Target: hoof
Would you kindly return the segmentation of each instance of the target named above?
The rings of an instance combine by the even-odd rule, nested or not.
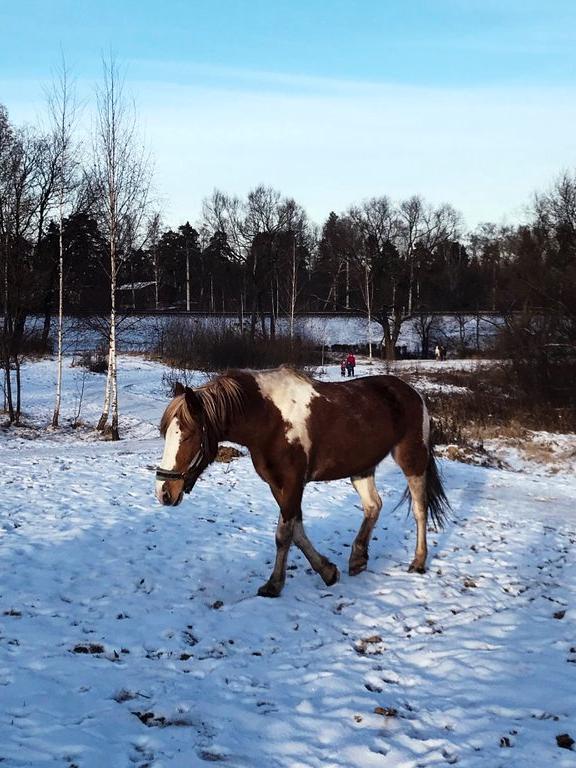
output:
[[[425,564],[422,564],[416,561],[413,561],[410,565],[407,572],[411,573],[415,572],[416,573],[425,574],[426,570]]]
[[[272,598],[278,597],[281,593],[283,585],[277,585],[270,581],[268,581],[258,589],[257,594],[258,596]]]
[[[340,576],[338,568],[335,565],[331,564],[320,574],[326,586],[331,586],[338,582]]]
[[[349,575],[354,576],[359,574],[367,569],[368,561],[366,560],[356,560],[349,562]]]

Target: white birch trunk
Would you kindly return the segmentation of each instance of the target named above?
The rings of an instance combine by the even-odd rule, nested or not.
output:
[[[117,282],[123,256],[128,256],[133,249],[134,239],[141,227],[148,200],[150,178],[144,155],[136,148],[135,121],[127,110],[122,95],[122,85],[115,62],[111,60],[108,64],[104,61],[104,85],[98,92],[98,131],[95,144],[95,161],[98,215],[109,242],[110,314],[108,365],[103,411],[98,426],[101,431],[106,428],[111,410],[112,416],[110,435],[113,440],[119,440],[119,415],[117,369],[117,311],[116,296]],[[156,291],[158,287],[158,270],[156,265]]]
[[[294,334],[294,322],[296,301],[297,287],[296,253],[296,245],[294,237],[292,251],[292,266],[291,285],[290,308],[290,339],[293,340]]]
[[[190,259],[189,254],[187,248],[186,255],[186,308],[187,312],[190,312]]]
[[[3,277],[4,283],[4,329],[6,332],[6,326],[8,315],[9,294],[8,296],[9,286],[8,261],[8,233],[5,234],[5,252],[6,256],[5,260]],[[4,371],[4,412],[8,412],[8,394],[10,386],[9,375],[10,377],[10,370],[9,365]]]
[[[366,262],[365,269],[365,280],[366,302],[368,321],[368,335],[369,357],[369,364],[372,364],[373,353],[372,350],[372,305],[370,289],[368,264]]]
[[[109,344],[107,374],[105,388],[103,409],[97,427],[98,431],[104,431],[105,428],[108,421],[110,410],[111,386],[111,371],[112,367],[111,356],[111,346]]]
[[[411,316],[413,307],[413,293],[414,271],[414,267],[413,256],[410,252],[410,259],[409,282],[408,305],[408,315]]]
[[[157,258],[157,253],[155,249],[154,264],[155,288],[155,309],[158,310],[159,306],[159,272]]]
[[[116,240],[116,226],[117,222],[116,211],[116,197],[114,147],[112,143],[112,152],[108,159],[108,212],[110,232],[110,242],[109,246],[110,258],[110,295],[111,303],[110,318],[109,341],[108,366],[103,409],[98,425],[98,429],[103,432],[106,428],[108,422],[115,384],[116,352],[116,281],[117,275]],[[113,413],[116,417],[116,436],[118,427],[118,412],[116,399],[116,409]],[[115,436],[112,430],[112,439],[119,439]]]
[[[63,196],[61,196],[59,210],[59,253],[58,276],[58,318],[57,341],[57,370],[56,391],[55,404],[52,422],[52,427],[57,428],[59,425],[62,391],[63,357],[63,230]]]
[[[110,327],[110,367],[111,371],[110,384],[110,404],[112,413],[111,430],[111,435],[113,440],[119,440],[119,415],[118,392],[117,369],[116,309],[116,270],[114,269],[111,280],[111,304]]]

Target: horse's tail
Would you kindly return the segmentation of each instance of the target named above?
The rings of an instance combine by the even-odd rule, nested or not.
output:
[[[432,522],[437,529],[443,528],[448,518],[450,512],[452,511],[444,489],[441,475],[436,460],[432,441],[428,447],[428,462],[426,470],[426,492],[427,506]],[[401,506],[406,500],[408,503],[408,512],[410,512],[412,504],[412,499],[408,485],[396,507]]]
[[[429,455],[426,476],[426,492],[428,508],[432,521],[436,528],[443,528],[448,518],[451,508],[444,489],[442,479],[435,457],[433,443],[428,447]]]

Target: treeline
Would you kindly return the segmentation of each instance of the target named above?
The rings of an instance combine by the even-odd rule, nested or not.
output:
[[[163,227],[158,212],[147,212],[145,231],[124,234],[120,249],[116,291],[122,307],[189,309],[210,312],[235,312],[253,320],[256,328],[264,316],[270,321],[296,312],[356,310],[391,318],[426,311],[510,312],[531,304],[542,309],[557,300],[569,305],[576,246],[576,177],[565,173],[549,191],[535,197],[531,222],[517,227],[483,224],[472,232],[464,232],[460,215],[451,205],[430,206],[419,195],[396,203],[386,196],[372,198],[339,213],[331,212],[320,228],[309,220],[302,206],[274,190],[260,185],[242,200],[216,190],[204,203],[202,217],[193,227],[187,222],[176,228]],[[85,187],[61,223],[55,215],[55,173],[58,161],[47,137],[11,126],[6,110],[0,105],[0,222],[2,275],[13,269],[12,290],[31,313],[46,315],[45,333],[55,310],[60,238],[64,244],[64,311],[101,313],[110,310],[109,239]]]
[[[369,199],[338,213],[332,212],[320,227],[311,222],[302,206],[273,189],[260,185],[241,199],[217,190],[205,200],[200,221],[168,229],[149,202],[150,174],[135,133],[135,119],[125,107],[115,65],[105,65],[103,84],[97,94],[95,129],[88,149],[75,141],[74,110],[65,73],[53,89],[48,130],[14,126],[0,104],[0,292],[4,315],[0,349],[5,376],[5,405],[13,421],[20,412],[19,367],[22,354],[30,347],[46,348],[55,315],[65,313],[107,313],[112,377],[107,384],[102,424],[115,408],[115,329],[118,310],[134,308],[237,312],[248,335],[275,337],[278,318],[287,318],[291,336],[297,313],[322,310],[359,310],[382,325],[386,355],[392,359],[402,324],[408,316],[434,311],[493,312],[523,318],[518,333],[542,343],[574,344],[576,295],[576,176],[565,172],[548,190],[535,196],[527,223],[517,226],[480,225],[474,232],[465,232],[460,214],[450,205],[433,206],[418,196],[396,202],[385,195]],[[26,339],[26,318],[32,314],[45,317],[41,338]],[[16,378],[16,403],[12,395],[12,375]]]
[[[149,220],[145,238],[139,247],[128,247],[119,267],[117,296],[121,307],[155,309],[173,308],[213,312],[236,312],[251,334],[274,335],[278,317],[293,318],[298,312],[361,310],[382,325],[389,357],[393,352],[403,322],[407,316],[434,311],[561,314],[565,325],[576,304],[576,177],[564,173],[547,192],[535,195],[530,222],[519,226],[482,225],[466,234],[457,210],[448,205],[433,207],[417,196],[395,203],[385,196],[369,199],[339,214],[331,213],[320,229],[311,223],[301,205],[273,190],[260,185],[242,200],[217,191],[204,203],[202,220],[194,227],[187,222],[176,229],[162,228],[159,214]],[[107,242],[90,210],[79,210],[62,221],[66,269],[65,311],[102,313],[110,308],[110,290],[105,269]],[[35,261],[31,308],[46,313],[46,328],[53,305],[53,279],[60,233],[58,223],[51,220],[36,246],[29,239],[22,246]],[[570,335],[570,321],[564,330]]]

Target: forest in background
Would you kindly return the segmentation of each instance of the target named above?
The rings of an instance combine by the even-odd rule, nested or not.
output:
[[[534,195],[527,223],[513,227],[486,223],[466,232],[459,212],[450,205],[433,206],[417,195],[398,202],[385,195],[362,201],[341,212],[332,212],[320,226],[310,221],[303,206],[276,190],[260,185],[241,199],[218,190],[205,200],[201,220],[166,228],[158,211],[148,209],[119,245],[118,293],[123,307],[155,309],[168,308],[274,317],[313,311],[358,311],[391,317],[425,311],[510,312],[530,308],[549,309],[576,305],[576,178],[566,171],[546,191]],[[49,135],[11,125],[6,108],[0,107],[0,223],[3,305],[6,309],[6,280],[11,284],[9,299],[27,313],[54,315],[57,306],[58,245],[62,234],[65,259],[64,311],[101,313],[110,310],[109,242],[90,195],[89,168],[77,168],[76,190],[60,223],[57,213],[57,151]]]
[[[217,189],[205,199],[200,220],[168,228],[151,200],[152,176],[150,161],[140,143],[136,116],[123,96],[121,80],[113,61],[105,63],[103,82],[96,94],[96,119],[90,143],[81,144],[75,137],[77,109],[64,66],[48,100],[48,127],[16,126],[0,104],[0,292],[4,317],[0,338],[6,409],[15,422],[20,412],[20,362],[26,351],[47,349],[55,318],[63,314],[108,315],[110,379],[107,383],[102,428],[114,407],[117,312],[132,309],[168,309],[237,314],[249,339],[276,336],[277,319],[287,317],[290,339],[294,334],[294,318],[301,313],[320,311],[360,312],[382,325],[384,356],[393,360],[402,323],[410,317],[448,311],[466,313],[496,312],[509,319],[502,352],[535,360],[551,348],[573,357],[576,343],[576,174],[565,171],[545,190],[534,194],[523,224],[504,226],[487,222],[467,232],[456,208],[449,204],[432,205],[416,194],[398,202],[385,194],[358,202],[316,225],[297,201],[261,184],[240,198]],[[43,332],[29,339],[25,323],[31,315],[44,317]],[[61,356],[61,324],[58,328],[58,351]],[[16,400],[12,394],[14,375]]]

